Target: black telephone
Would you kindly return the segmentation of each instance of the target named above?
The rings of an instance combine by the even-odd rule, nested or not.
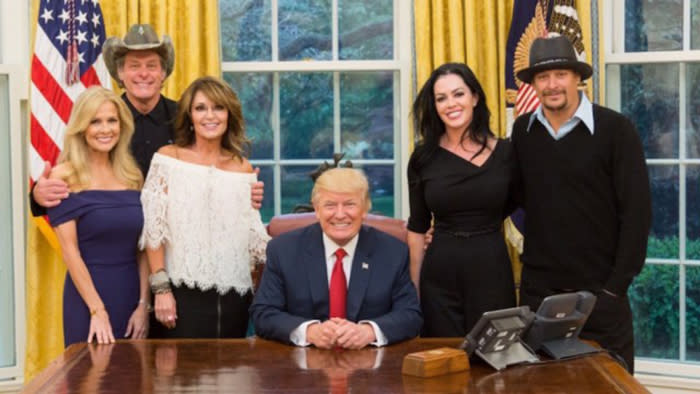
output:
[[[580,341],[578,337],[595,304],[597,297],[589,291],[577,291],[579,292],[553,295],[545,298],[536,312],[535,318],[529,329],[524,336],[526,344],[534,351],[542,351],[556,359],[566,358],[599,351],[601,350]]]

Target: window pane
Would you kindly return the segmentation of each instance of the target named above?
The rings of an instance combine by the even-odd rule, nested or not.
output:
[[[686,271],[686,359],[694,361],[700,361],[700,267],[694,266],[687,266]]]
[[[327,60],[332,59],[332,19],[331,0],[279,0],[279,60],[300,60],[304,59]]]
[[[339,56],[340,60],[360,60],[393,59],[393,0],[338,0],[339,47],[340,51]]]
[[[700,0],[692,0],[691,3],[691,49],[700,49]]]
[[[274,215],[274,206],[275,202],[274,189],[274,175],[272,166],[260,166],[260,172],[257,179],[264,182],[264,196],[262,206],[260,211],[263,222],[267,223]],[[258,167],[254,164],[255,167]]]
[[[394,217],[394,169],[393,165],[370,165],[366,166],[356,166],[362,169],[368,178],[370,189],[370,195],[372,203],[371,213],[390,217]]]
[[[14,285],[13,235],[12,215],[13,209],[11,197],[12,188],[11,175],[9,121],[9,83],[7,75],[0,75],[0,367],[14,366],[16,362],[15,347]]]
[[[281,155],[283,159],[331,158],[333,151],[333,92],[332,73],[282,73],[280,77],[280,121]]]
[[[625,0],[625,52],[631,52],[677,50],[682,49],[683,38],[682,36],[683,2],[678,0]]]
[[[219,0],[222,54],[223,61],[260,61],[271,60],[271,15],[270,0]]]
[[[686,82],[687,90],[687,120],[686,135],[687,145],[686,157],[691,158],[700,158],[700,63],[691,63],[687,65],[687,73]],[[700,31],[700,21],[697,26]]]
[[[340,78],[341,138],[342,150],[348,159],[363,159],[394,158],[394,115],[393,92],[393,72],[385,72],[372,72],[342,73]]]
[[[273,159],[273,141],[274,137],[272,124],[273,112],[273,75],[269,73],[225,73],[224,78],[236,92],[241,102],[246,129],[246,135],[251,141],[252,154],[250,159]]]
[[[700,260],[700,166],[688,166],[686,170],[686,258],[691,259]]]
[[[647,158],[678,158],[678,149],[679,117],[678,113],[679,103],[678,87],[679,81],[679,64],[674,64],[620,65],[620,89],[621,111],[634,121],[640,135]]]
[[[665,265],[647,264],[642,271],[635,279],[628,292],[634,316],[635,356],[640,357],[646,357],[670,359],[679,359],[679,279],[678,266],[672,265]]]
[[[281,214],[294,212],[295,208],[307,208],[311,206],[311,191],[313,186],[313,182],[310,175],[318,166],[283,166],[281,169],[281,194],[282,198],[281,205]]]
[[[652,208],[652,226],[648,244],[647,253],[647,258],[679,258],[678,222],[679,208],[678,209],[679,191],[678,166],[655,165],[649,167],[649,174],[651,186]]]

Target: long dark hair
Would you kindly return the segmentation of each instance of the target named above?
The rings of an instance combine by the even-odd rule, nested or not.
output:
[[[461,136],[460,143],[468,138],[482,146],[472,157],[478,156],[486,148],[489,136],[493,136],[489,124],[491,114],[488,108],[485,93],[481,85],[471,69],[463,63],[445,63],[433,71],[430,76],[419,92],[412,106],[412,111],[414,127],[422,138],[416,149],[417,157],[416,165],[420,168],[429,160],[438,148],[441,136],[446,132],[445,126],[437,112],[435,104],[434,85],[440,77],[450,74],[454,74],[460,76],[473,95],[477,95],[478,101],[473,110],[472,120],[470,124]]]

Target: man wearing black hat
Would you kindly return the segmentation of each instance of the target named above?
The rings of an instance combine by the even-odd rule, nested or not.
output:
[[[565,36],[535,39],[530,49],[529,66],[516,74],[519,79],[533,86],[542,105],[536,111],[522,115],[514,122],[512,138],[520,169],[523,203],[526,212],[522,278],[520,291],[521,303],[535,309],[547,295],[587,289],[597,295],[597,302],[580,336],[599,342],[601,346],[623,357],[631,373],[634,367],[634,346],[632,316],[627,291],[632,280],[640,271],[644,263],[651,220],[651,205],[649,181],[642,145],[635,128],[629,119],[614,111],[591,103],[577,86],[592,75],[591,66],[578,60],[572,45]]]
[[[125,91],[122,97],[131,111],[134,119],[134,132],[130,146],[131,151],[145,177],[148,171],[153,154],[163,146],[174,142],[174,119],[176,112],[176,102],[162,95],[160,91],[166,79],[173,72],[175,55],[171,38],[164,34],[160,40],[153,27],[147,24],[133,24],[124,38],[110,36],[103,45],[102,54],[109,73]],[[68,186],[58,179],[47,179],[51,168],[47,161],[43,174],[38,179],[30,197],[32,213],[36,216],[45,215],[45,208],[57,206],[68,194]],[[263,196],[263,182],[257,182],[252,187],[252,204],[254,208],[260,209]]]

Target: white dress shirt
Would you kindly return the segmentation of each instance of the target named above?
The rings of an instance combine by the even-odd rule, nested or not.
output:
[[[342,261],[344,271],[346,279],[346,285],[349,287],[352,265],[359,237],[359,234],[355,235],[347,244],[341,247],[337,244],[324,233],[323,234],[324,255],[326,259],[327,279],[329,286],[334,265],[336,261],[335,251],[340,248],[345,249],[346,255]],[[311,344],[306,339],[306,330],[309,325],[315,323],[320,323],[320,320],[310,320],[301,324],[290,333],[290,341],[298,346],[307,346]],[[363,320],[358,322],[359,324],[366,323],[370,324],[374,331],[376,340],[370,344],[376,346],[382,346],[386,345],[388,341],[379,327],[374,321],[368,320]]]

